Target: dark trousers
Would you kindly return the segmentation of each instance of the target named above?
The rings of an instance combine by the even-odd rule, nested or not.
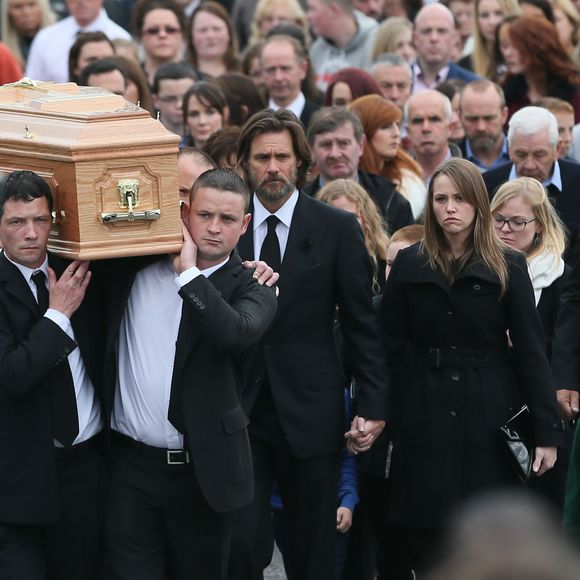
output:
[[[61,508],[58,520],[54,524],[40,526],[0,523],[0,579],[5,580],[94,580],[100,576],[102,557],[102,531],[104,499],[106,484],[106,473],[99,443],[95,441],[68,449],[55,449],[61,499]]]
[[[119,436],[113,438],[109,493],[107,502],[105,530],[105,559],[106,579],[113,580],[218,580],[225,578],[231,537],[231,514],[220,514],[209,506],[198,485],[193,464],[169,465],[163,451]]]
[[[305,458],[296,457],[288,445],[267,388],[266,394],[262,392],[252,415],[249,431],[254,463],[255,497],[252,504],[236,513],[229,576],[229,580],[256,580],[262,578],[262,571],[270,563],[273,547],[273,530],[270,503],[273,481],[277,482],[287,518],[288,539],[285,560],[288,564],[286,572],[289,580],[335,580],[336,560],[336,513],[340,459],[340,452],[320,456]]]

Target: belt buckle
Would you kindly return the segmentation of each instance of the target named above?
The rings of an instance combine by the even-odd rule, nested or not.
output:
[[[189,456],[189,452],[185,450],[171,450],[166,450],[167,458],[167,465],[182,465],[190,463]],[[180,459],[185,455],[185,459]],[[175,457],[181,457],[178,459]]]

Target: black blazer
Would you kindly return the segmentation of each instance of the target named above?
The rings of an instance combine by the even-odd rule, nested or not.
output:
[[[580,165],[576,163],[558,160],[562,181],[562,191],[556,193],[549,191],[549,195],[560,217],[568,230],[569,236],[568,247],[565,258],[568,263],[573,252],[580,227],[580,206],[577,191],[580,180]],[[508,180],[513,164],[510,162],[498,168],[484,172],[483,177],[491,200],[497,188]]]
[[[364,188],[375,203],[380,212],[388,231],[391,235],[400,228],[410,225],[414,223],[411,207],[407,199],[397,191],[394,185],[383,177],[378,175],[366,173],[358,170],[358,177],[360,185]],[[316,177],[315,179],[306,185],[303,191],[308,195],[314,197],[321,187],[320,181],[320,177]]]
[[[308,126],[313,115],[321,106],[307,99],[304,107],[302,112],[300,116],[300,120],[304,126],[305,130],[308,129]]]
[[[53,322],[45,317],[39,318],[37,304],[28,284],[18,269],[1,253],[0,258],[0,432],[0,522],[41,525],[53,522],[59,514],[59,487],[55,459],[49,395],[50,377],[52,369],[66,361],[68,355],[78,346],[97,395],[100,391],[102,362],[99,349],[102,339],[98,301],[98,293],[93,290],[92,280],[83,303],[71,319],[75,335],[76,343]],[[49,264],[60,277],[68,262],[49,254]]]
[[[181,288],[180,293],[183,300],[183,309],[177,341],[171,390],[180,392],[188,444],[200,488],[210,506],[218,512],[232,511],[250,503],[253,497],[253,471],[247,429],[248,419],[241,406],[240,399],[251,349],[258,341],[272,320],[276,309],[276,297],[273,289],[261,286],[252,278],[253,270],[243,270],[238,255],[234,252],[227,263],[208,278],[199,276]],[[146,259],[133,261],[123,260],[116,264],[118,302],[110,314],[110,328],[107,345],[105,375],[106,379],[108,407],[112,407],[116,374],[115,348],[121,321],[137,271],[152,261]]]
[[[249,371],[244,398],[244,408],[251,411],[263,379],[267,375],[280,422],[292,451],[299,457],[307,457],[336,451],[344,446],[344,402],[343,393],[347,380],[339,359],[333,336],[333,321],[337,305],[350,366],[357,385],[357,412],[368,419],[384,419],[386,414],[386,374],[371,299],[372,268],[359,225],[354,215],[320,202],[300,192],[293,216],[287,244],[280,270],[278,309],[272,325],[263,338]],[[242,259],[254,259],[253,225],[251,224],[237,246]]]

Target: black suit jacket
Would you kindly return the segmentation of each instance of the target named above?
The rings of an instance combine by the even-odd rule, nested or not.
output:
[[[578,184],[580,184],[580,164],[559,160],[562,183],[562,191],[555,193],[548,191],[549,195],[560,217],[567,228],[569,234],[568,249],[566,255],[567,262],[572,255],[580,227],[580,198],[578,194]],[[503,166],[484,172],[483,177],[491,200],[499,186],[508,181],[513,164],[512,162]]]
[[[0,522],[41,525],[55,521],[59,512],[59,489],[54,450],[49,393],[51,371],[66,361],[68,355],[79,346],[88,373],[98,394],[100,390],[102,362],[99,352],[100,332],[100,321],[97,292],[88,291],[84,302],[71,319],[76,341],[72,340],[60,327],[46,317],[39,318],[37,304],[28,284],[20,272],[2,253],[0,257],[0,433]],[[49,264],[59,276],[67,265],[66,261],[50,255]]]
[[[378,175],[358,171],[358,177],[360,185],[364,188],[375,203],[380,212],[389,234],[392,234],[399,229],[414,223],[411,207],[407,199],[397,191],[394,185],[383,177]],[[306,185],[303,191],[310,196],[314,197],[321,187],[320,181],[320,177],[316,177],[315,179]]]
[[[350,366],[357,385],[357,411],[365,418],[384,419],[386,415],[386,372],[371,301],[372,268],[359,225],[354,215],[320,202],[300,192],[294,212],[288,239],[280,270],[278,309],[274,321],[262,340],[250,368],[244,396],[244,407],[250,412],[266,373],[284,433],[293,452],[299,457],[308,457],[336,451],[344,445],[344,402],[343,393],[347,380],[339,359],[333,336],[333,322],[337,305]],[[237,246],[243,259],[254,259],[252,222]]]
[[[253,497],[253,478],[251,456],[247,431],[248,419],[241,406],[240,399],[251,349],[259,340],[272,320],[276,309],[276,297],[273,289],[261,286],[252,278],[253,270],[243,270],[238,255],[234,252],[227,263],[207,279],[202,274],[181,288],[180,293],[183,300],[182,316],[177,340],[172,381],[172,392],[177,391],[180,395],[185,423],[187,440],[201,491],[212,508],[219,512],[235,510],[249,503]],[[116,371],[115,348],[122,318],[137,271],[152,261],[147,259],[132,261],[124,260],[114,266],[119,269],[115,274],[118,300],[111,314],[106,356],[106,378],[108,407],[112,408]]]
[[[313,102],[307,99],[304,107],[302,112],[300,116],[300,120],[306,130],[314,113],[321,107]]]

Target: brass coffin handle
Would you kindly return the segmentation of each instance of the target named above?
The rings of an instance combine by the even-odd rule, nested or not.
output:
[[[155,210],[150,210],[135,212],[131,211],[122,213],[102,213],[101,216],[103,223],[109,223],[125,221],[129,222],[138,221],[156,220],[160,219],[161,215],[160,209],[153,209]]]
[[[102,223],[109,223],[125,221],[132,222],[137,220],[141,221],[156,220],[160,219],[161,210],[157,209],[141,211],[134,211],[134,208],[139,206],[140,201],[139,196],[139,179],[122,179],[117,182],[117,188],[119,195],[119,207],[128,210],[127,212],[118,212],[102,213],[101,216]]]

